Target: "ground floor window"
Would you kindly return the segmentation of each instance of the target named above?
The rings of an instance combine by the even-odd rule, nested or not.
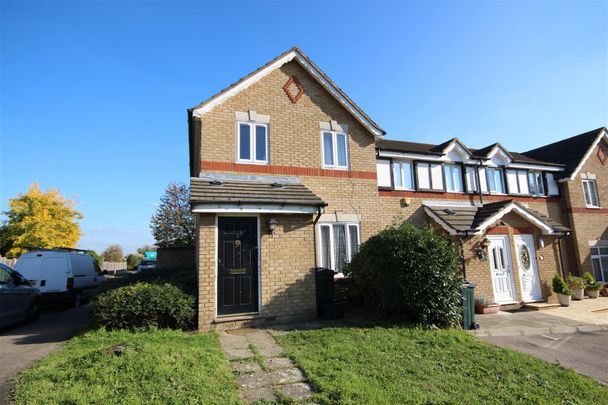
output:
[[[358,250],[360,241],[359,232],[359,224],[355,223],[325,223],[319,225],[320,235],[321,266],[335,271],[341,273],[345,265]]]
[[[594,277],[599,281],[608,282],[608,247],[591,247],[591,254]]]

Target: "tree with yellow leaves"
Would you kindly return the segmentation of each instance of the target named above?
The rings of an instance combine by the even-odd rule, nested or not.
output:
[[[0,254],[10,258],[18,257],[32,247],[43,248],[68,247],[75,247],[81,236],[80,224],[76,222],[84,217],[80,212],[74,209],[75,202],[62,196],[56,188],[45,191],[40,190],[39,184],[33,183],[25,194],[19,194],[14,198],[9,200],[9,210],[3,213],[8,217],[0,228]]]

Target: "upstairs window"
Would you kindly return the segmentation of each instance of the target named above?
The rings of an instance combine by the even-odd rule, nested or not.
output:
[[[355,223],[326,223],[319,226],[320,231],[321,257],[321,261],[322,267],[334,270],[339,273],[341,273],[346,263],[348,263],[353,255],[357,253],[359,248],[359,225]]]
[[[584,195],[585,203],[587,207],[594,208],[600,208],[599,201],[597,190],[596,181],[591,179],[582,180]]]
[[[505,190],[503,178],[503,173],[502,169],[496,168],[487,168],[486,172],[488,184],[489,192],[493,194],[505,194]]]
[[[237,161],[243,163],[264,164],[268,164],[268,157],[269,153],[268,144],[268,126],[264,124],[238,122],[237,147]]]
[[[420,190],[424,190],[443,191],[443,183],[442,168],[441,164],[431,163],[427,163],[417,162],[416,166],[417,188]]]
[[[461,166],[452,164],[444,164],[444,171],[445,183],[446,191],[451,192],[464,192],[463,186],[462,175],[462,171]]]
[[[322,131],[322,155],[323,167],[327,168],[342,169],[348,169],[348,139],[346,134],[333,131]]]
[[[393,164],[393,173],[394,183],[395,189],[402,190],[414,190],[413,177],[412,166],[411,162],[402,162],[395,161]]]
[[[529,195],[530,192],[528,184],[528,172],[525,170],[506,170],[506,180],[509,194]]]
[[[608,282],[608,246],[604,247],[591,247],[591,254],[592,264],[594,275],[597,281]]]
[[[542,196],[546,195],[545,190],[544,182],[542,172],[528,172],[528,179],[530,191],[530,194],[536,196]]]
[[[470,193],[478,192],[479,191],[477,179],[477,171],[475,167],[467,166],[465,169],[466,191]]]

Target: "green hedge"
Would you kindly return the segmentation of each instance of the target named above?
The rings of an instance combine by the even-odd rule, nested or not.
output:
[[[93,307],[93,315],[96,321],[109,330],[116,329],[125,329],[136,330],[147,329],[151,327],[178,329],[191,329],[195,324],[195,298],[183,292],[175,286],[170,284],[160,284],[138,283],[108,291],[98,296]]]
[[[354,256],[345,271],[353,286],[354,293],[361,297],[372,312],[385,318],[429,326],[447,327],[456,325],[460,322],[462,305],[461,279],[454,247],[448,238],[436,232],[430,226],[418,227],[407,220],[382,230],[362,244],[358,254]]]

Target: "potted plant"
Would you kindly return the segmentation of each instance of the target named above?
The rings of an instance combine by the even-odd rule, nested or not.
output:
[[[557,272],[552,280],[553,286],[553,291],[557,294],[558,300],[561,306],[570,306],[572,292],[562,277]]]
[[[568,286],[572,291],[572,295],[573,299],[578,300],[583,300],[584,296],[585,283],[582,277],[580,277],[569,275],[567,281]]]
[[[496,313],[500,310],[500,305],[495,303],[486,296],[485,295],[481,295],[475,298],[475,309],[476,313],[481,314],[491,314]]]
[[[585,294],[590,298],[598,298],[600,291],[605,284],[601,282],[597,282],[595,278],[590,272],[586,272],[583,277],[585,284]]]

